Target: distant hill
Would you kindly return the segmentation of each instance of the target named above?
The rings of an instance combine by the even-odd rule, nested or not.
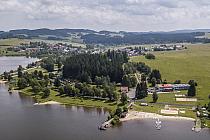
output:
[[[179,43],[190,42],[188,43],[202,42],[207,43],[205,42],[210,42],[209,39],[201,38],[195,38],[198,36],[204,36],[206,32],[210,32],[210,29],[206,29],[186,30],[179,30],[167,32],[129,32],[121,31],[117,32],[102,30],[104,31],[97,31],[86,29],[56,29],[52,30],[52,29],[43,28],[41,29],[37,29],[33,30],[25,29],[11,30],[7,32],[1,32],[0,30],[0,39],[8,38],[12,38],[16,37],[17,38],[29,39],[34,38],[42,38],[44,37],[49,40],[59,40],[72,38],[75,39],[79,39],[83,40],[85,44],[94,44],[111,45],[132,44],[147,44],[168,43]]]
[[[92,30],[80,29],[57,29],[53,30],[45,28],[41,28],[43,29],[30,30],[26,29],[12,30],[8,32],[16,35],[24,35],[33,36],[48,35],[55,36],[64,37],[68,37],[69,35],[69,33],[94,33],[96,32]]]
[[[206,42],[206,39],[201,38],[197,38],[195,37],[205,35],[205,33],[201,33],[197,32],[199,33],[146,33],[142,34],[130,33],[125,33],[123,37],[117,36],[113,37],[105,35],[89,34],[85,35],[81,37],[87,45],[88,44],[102,44],[106,45],[131,44],[133,45],[138,44],[153,44],[172,43],[182,43],[186,42],[190,43],[201,42]]]
[[[207,33],[210,32],[210,29],[196,29],[192,30],[177,30],[169,32],[171,33],[188,33],[199,32],[203,32]]]

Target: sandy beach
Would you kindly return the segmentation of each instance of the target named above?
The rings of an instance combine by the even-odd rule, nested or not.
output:
[[[155,118],[163,119],[167,119],[171,120],[169,119],[176,120],[188,120],[193,121],[196,119],[186,117],[174,116],[165,116],[154,113],[141,112],[133,111],[129,111],[126,117],[119,120],[123,122],[124,121],[134,120],[143,119],[157,119]]]
[[[47,101],[49,102],[40,103],[36,103],[33,105],[60,105],[61,103],[54,101]]]
[[[0,80],[0,84],[3,84],[7,82],[7,81]]]

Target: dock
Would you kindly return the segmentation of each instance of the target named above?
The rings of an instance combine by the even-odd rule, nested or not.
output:
[[[112,126],[111,123],[113,119],[113,118],[105,122],[100,126],[99,127],[100,130],[106,130],[106,129],[111,127]]]

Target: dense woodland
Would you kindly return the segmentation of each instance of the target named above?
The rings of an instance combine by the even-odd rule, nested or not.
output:
[[[205,34],[203,33],[148,33],[142,34],[126,33],[123,37],[119,36],[115,36],[115,37],[103,35],[93,34],[89,34],[82,36],[82,38],[86,44],[98,44],[111,45],[130,44],[134,44],[132,45],[139,44],[152,44],[171,43],[182,43],[186,42],[190,43],[201,42],[205,43],[210,42],[209,39],[201,38],[196,38],[197,36],[201,36]]]
[[[107,53],[103,54],[81,54],[72,56],[66,59],[65,63],[64,61],[63,74],[64,78],[77,79],[81,81],[82,82],[88,82],[95,81],[96,76],[102,77],[109,77],[111,82],[120,82],[122,81],[123,73],[123,63],[129,62],[128,61],[128,57],[126,53],[122,52],[108,51]]]

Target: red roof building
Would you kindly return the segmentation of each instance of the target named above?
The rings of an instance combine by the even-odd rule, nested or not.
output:
[[[157,87],[160,92],[170,92],[174,90],[172,89],[174,89],[172,84],[159,84]]]

